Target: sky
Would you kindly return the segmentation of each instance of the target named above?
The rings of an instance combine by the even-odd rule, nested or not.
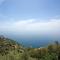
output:
[[[23,36],[28,35],[53,35],[55,37],[56,36],[60,36],[60,0],[0,0],[0,33],[6,33],[4,34],[11,33],[18,34],[21,35],[25,35]]]

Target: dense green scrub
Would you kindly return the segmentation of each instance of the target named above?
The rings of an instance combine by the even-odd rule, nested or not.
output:
[[[60,45],[57,40],[55,43],[55,44],[48,45],[48,46],[44,48],[45,47],[41,48],[26,48],[22,46],[22,45],[17,43],[16,41],[6,38],[2,36],[0,38],[0,60],[60,60]]]

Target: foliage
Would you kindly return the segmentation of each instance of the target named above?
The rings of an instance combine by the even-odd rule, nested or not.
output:
[[[0,36],[0,60],[60,60],[60,45],[57,40],[56,42],[55,40],[55,44],[51,44],[47,46],[49,47],[35,48],[25,48],[20,44],[13,40],[6,38],[2,36],[1,38]]]

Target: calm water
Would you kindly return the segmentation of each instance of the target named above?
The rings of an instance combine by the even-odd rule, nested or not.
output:
[[[38,35],[32,36],[25,36],[12,34],[6,34],[8,35],[4,35],[7,37],[14,40],[23,45],[26,47],[30,47],[31,46],[35,48],[36,46],[36,48],[46,46],[51,43],[52,43],[57,40],[60,40],[60,36],[59,38],[57,38],[50,36],[45,35],[43,36],[38,36],[40,35],[36,36]]]
[[[10,38],[25,46],[26,47],[30,47],[31,46],[35,48],[36,46],[36,48],[46,46],[51,43],[54,42],[52,38],[48,37],[36,37],[38,36],[32,37],[26,37],[14,36],[9,36],[9,38]]]

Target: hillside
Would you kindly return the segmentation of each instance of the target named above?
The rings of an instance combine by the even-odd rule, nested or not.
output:
[[[16,58],[16,60],[20,59],[20,54],[22,56],[21,52],[22,54],[24,52],[24,50],[23,46],[19,44],[15,41],[8,38],[3,37],[5,36],[0,36],[0,57],[1,59],[0,60],[15,60]]]
[[[0,36],[0,49],[11,50],[17,49],[23,47],[15,41],[11,39],[7,38],[3,37],[5,36]]]
[[[60,60],[60,45],[58,41],[54,41],[56,42],[53,44],[51,44],[46,47],[38,48],[34,48],[30,47],[28,48],[24,47],[20,44],[15,41],[8,38],[3,37],[5,36],[0,36],[0,60]]]

